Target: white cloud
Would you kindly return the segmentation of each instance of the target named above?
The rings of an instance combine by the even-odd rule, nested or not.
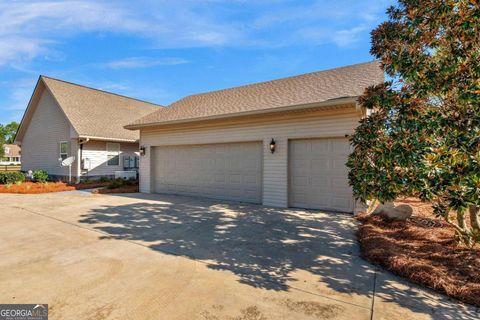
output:
[[[55,32],[78,31],[114,30],[135,32],[142,30],[148,25],[140,20],[133,18],[127,10],[100,1],[82,0],[75,0],[71,1],[11,1],[0,4],[0,18],[2,22],[0,26],[0,34],[13,33],[34,33],[38,34],[51,31]]]
[[[271,29],[280,28],[279,38],[277,42],[284,46],[293,45],[305,45],[334,44],[340,47],[350,47],[355,45],[361,37],[368,36],[368,31],[377,26],[391,0],[377,0],[355,1],[346,0],[328,1],[317,0],[312,3],[297,2],[288,7],[270,10],[260,15],[253,21],[252,26],[257,29]],[[266,35],[270,37],[275,36],[275,32]]]
[[[377,0],[355,1],[351,0],[298,2],[276,0],[251,2],[246,1],[207,0],[199,1],[141,0],[134,1],[122,0],[21,0],[0,2],[0,66],[34,59],[61,56],[57,49],[70,38],[81,33],[91,33],[91,37],[105,37],[111,34],[125,34],[146,40],[152,48],[233,47],[246,47],[251,46],[268,48],[301,44],[306,45],[322,43],[331,43],[341,46],[354,45],[358,37],[377,24],[379,16],[383,13],[390,0]],[[126,61],[124,67],[131,65],[138,67],[148,63],[144,61]],[[360,30],[354,26],[362,26],[366,29]]]
[[[367,26],[360,25],[362,26],[359,26],[344,30],[342,30],[335,32],[333,40],[339,47],[348,47],[354,44],[360,40],[359,38],[360,34],[369,29]]]
[[[78,0],[56,1],[41,0],[25,1],[0,2],[0,65],[30,59],[51,53],[50,45],[55,42],[59,42],[71,36],[84,32],[91,32],[103,37],[107,33],[127,34],[142,37],[151,41],[153,46],[160,48],[219,46],[242,42],[246,40],[241,27],[238,23],[231,21],[220,22],[210,11],[197,12],[195,8],[201,3],[195,2],[180,3],[167,1],[161,1],[150,3],[146,1],[118,1],[112,2],[97,0]]]
[[[0,3],[0,66],[12,62],[19,62],[32,59],[43,55],[48,57],[55,51],[49,48],[56,42],[55,38],[60,38],[83,31],[139,32],[147,28],[146,24],[129,16],[127,11],[98,2],[92,1],[10,1]]]
[[[36,57],[41,54],[46,53],[48,50],[45,45],[46,43],[40,40],[19,36],[6,36],[2,37],[0,34],[0,66],[9,62],[13,61],[22,62],[20,61],[30,60]]]
[[[162,65],[176,65],[189,63],[190,61],[181,58],[171,57],[156,59],[149,58],[143,57],[132,57],[124,59],[118,60],[108,62],[100,65],[102,67],[113,69],[126,69],[145,68],[157,66]]]

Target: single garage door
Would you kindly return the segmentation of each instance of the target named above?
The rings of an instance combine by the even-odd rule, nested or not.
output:
[[[289,206],[310,209],[320,209],[347,212],[353,212],[354,206],[354,202],[351,188],[348,184],[348,172],[345,164],[351,149],[348,140],[344,139],[307,139],[303,140],[290,140],[289,145]]]
[[[248,143],[214,144],[189,146],[174,146],[156,147],[154,157],[154,176],[155,192],[164,193],[197,196],[258,203],[262,203],[262,142],[250,142]]]

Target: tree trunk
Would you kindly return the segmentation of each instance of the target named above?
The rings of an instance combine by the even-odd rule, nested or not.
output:
[[[469,207],[470,219],[471,226],[475,232],[480,232],[480,207],[475,205],[473,205]]]
[[[467,226],[466,221],[465,213],[463,212],[458,211],[456,212],[457,218],[457,233],[459,240],[459,242],[462,242],[466,245],[470,247],[472,244],[472,240],[473,240]]]
[[[457,211],[457,223],[459,227],[462,231],[465,231],[466,229],[466,223],[465,214],[462,212]]]

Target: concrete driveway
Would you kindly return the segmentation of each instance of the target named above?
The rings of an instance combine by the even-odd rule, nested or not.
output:
[[[123,195],[96,195],[79,191],[40,195],[0,195],[0,303],[49,303],[51,319],[221,319],[238,320],[301,319],[479,319],[479,310],[459,304],[447,298],[403,281],[387,272],[380,271],[360,258],[355,236],[355,222],[351,216],[313,211],[277,209],[259,206],[175,196],[131,194]]]

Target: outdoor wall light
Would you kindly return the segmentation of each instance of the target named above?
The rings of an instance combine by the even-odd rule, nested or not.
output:
[[[145,146],[141,146],[139,149],[140,156],[144,156],[146,153],[146,148]]]
[[[272,154],[275,152],[276,144],[275,140],[273,139],[275,138],[272,138],[269,147],[270,145],[270,150]]]

